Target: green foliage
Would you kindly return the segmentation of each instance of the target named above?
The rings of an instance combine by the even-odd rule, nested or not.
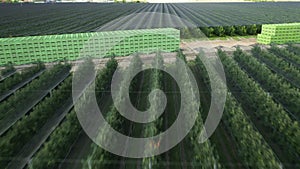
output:
[[[243,53],[238,54],[236,53],[234,58],[236,59],[238,63],[244,66],[245,70],[258,81],[265,90],[270,92],[270,94],[284,106],[292,113],[297,117],[300,118],[300,111],[299,107],[300,103],[300,93],[299,89],[295,88],[288,82],[277,74],[273,73],[267,66],[262,64],[256,59]],[[256,45],[252,50],[252,55],[261,60],[265,61],[265,63],[270,65],[278,70],[282,70],[283,73],[287,74],[289,78],[293,78],[294,81],[299,84],[300,74],[298,70],[291,66],[283,60],[267,52],[262,50]]]
[[[0,84],[0,95],[1,95],[10,90],[14,87],[20,83],[29,79],[34,75],[44,69],[45,69],[45,66],[43,65],[35,65],[35,66],[23,69],[21,73],[17,73],[10,77],[6,79],[1,83]]]
[[[77,119],[77,117],[74,111],[67,115],[67,116],[63,123],[53,132],[48,140],[40,150],[33,158],[28,168],[37,169],[57,168],[59,164],[60,160],[64,158],[74,142],[78,136],[81,129],[80,125]],[[100,70],[96,77],[96,91],[97,89],[96,96],[98,98],[102,98],[106,90],[110,90],[110,85],[113,73],[116,71],[118,64],[116,60],[112,57],[106,64],[106,67]],[[87,59],[83,65],[77,69],[86,70],[91,69],[93,64],[90,59]],[[118,123],[119,120],[112,118],[116,116],[111,116],[107,118],[111,120],[109,121],[114,121],[114,123]],[[104,163],[98,164],[97,162],[97,167],[107,164],[101,160],[100,161]],[[72,78],[69,79],[72,80]]]
[[[224,27],[225,33],[226,35],[230,36],[234,36],[235,34],[235,27],[233,26],[226,26]]]
[[[247,74],[243,71],[241,69],[235,61],[230,57],[229,57],[223,52],[219,49],[218,54],[224,66],[228,84],[232,88],[236,88],[242,91],[237,94],[243,106],[247,107],[248,110],[252,112],[257,117],[262,120],[263,125],[268,128],[272,131],[272,135],[278,144],[286,148],[291,153],[286,155],[291,155],[295,153],[299,154],[300,150],[299,148],[300,140],[300,130],[298,122],[291,120],[281,105],[276,104],[272,99],[269,94],[264,91],[256,82],[249,78]],[[242,59],[247,59],[252,57],[243,56]],[[259,69],[256,67],[260,72],[264,70]],[[263,77],[266,78],[267,74]],[[252,92],[245,92],[250,91]]]
[[[241,35],[239,36],[254,35],[261,31],[261,26],[262,25],[258,26],[255,24],[252,25],[251,25],[243,26],[245,25],[235,26],[225,26],[207,27],[202,27],[200,28],[203,33],[208,37],[224,37],[225,35],[230,36]],[[187,34],[186,32],[185,34]]]
[[[50,169],[58,167],[60,160],[58,159],[63,159],[68,151],[73,142],[75,141],[78,136],[81,129],[81,127],[74,110],[72,110],[66,117],[66,118],[63,123],[59,126],[57,128],[50,136],[48,140],[40,150],[32,159],[29,165],[29,169]]]
[[[242,36],[247,35],[247,30],[246,26],[235,26],[235,33]]]
[[[0,122],[3,121],[8,114],[14,114],[24,110],[25,109],[31,105],[33,101],[41,95],[43,95],[43,92],[49,88],[51,88],[66,72],[68,73],[70,69],[70,65],[57,65],[52,69],[44,73],[37,79],[33,81],[24,88],[20,90],[19,89],[16,93],[0,104]],[[33,91],[41,91],[39,92],[31,92]],[[32,99],[27,99],[30,98]]]
[[[189,138],[191,145],[192,143],[194,157],[192,160],[193,165],[192,168],[196,168],[195,169],[200,167],[204,169],[215,168],[221,168],[221,167],[218,161],[218,157],[214,152],[214,148],[211,144],[209,140],[203,143],[200,143],[199,139],[201,139],[199,137],[203,129],[203,120],[201,116],[201,112],[202,110],[200,106],[200,112],[199,110],[197,110],[198,114],[198,116],[192,129],[189,134]],[[202,53],[197,56],[196,57],[195,62],[195,66],[204,68],[203,70],[205,70],[204,65],[203,65],[201,60],[200,57],[204,57]],[[196,104],[194,102],[198,99],[192,99],[194,100],[189,100],[184,103],[190,105]],[[183,93],[187,95],[192,95],[193,90],[189,90],[187,91],[192,93]],[[191,111],[196,111],[194,110],[190,109],[185,111]],[[190,85],[192,84],[187,84]]]
[[[189,28],[189,33],[191,37],[192,35],[192,38],[204,38],[204,34],[203,33],[200,29],[201,28]]]
[[[118,64],[117,60],[113,57],[106,63],[106,67],[100,71],[97,75],[96,80],[96,94],[100,99],[105,93],[105,92],[110,90],[110,85],[112,78],[112,77],[116,70],[117,70]]]
[[[299,58],[300,54],[300,47],[292,44],[290,43],[289,42],[287,49],[288,51],[295,54],[298,59],[297,60],[298,64],[299,62],[300,56]],[[294,57],[293,59],[295,59]]]
[[[204,34],[208,37],[213,37],[213,35],[214,29],[211,27],[204,27],[200,28]]]
[[[256,24],[252,24],[254,25],[250,25],[246,26],[247,30],[247,34],[252,35],[256,35],[257,33],[257,28]]]
[[[2,70],[1,71],[1,76],[5,76],[11,73],[16,71],[16,69],[15,69],[13,64],[10,62],[6,64],[4,69]]]
[[[192,37],[192,36],[189,29],[187,28],[181,28],[180,33],[180,38],[185,39],[191,39]]]
[[[272,53],[284,59],[288,62],[295,67],[299,67],[297,68],[300,69],[300,57],[296,54],[297,53],[292,51],[294,51],[292,46],[290,43],[287,48],[280,48],[275,45],[272,45],[270,49],[268,50]],[[299,51],[300,53],[300,49],[299,47]]]
[[[218,27],[214,27],[214,34],[220,37],[226,36],[225,35],[225,31],[224,27],[220,26],[216,26]]]
[[[257,34],[260,34],[262,30],[262,25],[257,25]]]
[[[255,55],[252,56],[254,56],[259,60],[265,63],[268,67],[274,71],[279,75],[280,75],[296,87],[300,89],[300,69],[300,65],[293,61],[293,58],[298,58],[298,57],[289,52],[285,49],[281,49],[277,47],[273,44],[270,49],[271,53],[264,51],[259,50],[259,53],[255,52]],[[258,50],[259,46],[255,46],[253,50]],[[300,57],[298,60],[300,61]]]
[[[251,122],[247,116],[231,95],[230,92],[227,96],[223,118],[226,124],[233,136],[236,141],[238,148],[239,154],[244,163],[243,164],[248,167],[253,168],[267,169],[271,168],[276,169],[280,169],[281,167],[280,163],[276,157],[275,153],[272,150],[267,143],[263,138],[258,131],[256,131]]]
[[[128,76],[134,74],[132,73],[137,71],[135,70],[141,70],[142,68],[143,62],[141,60],[139,55],[137,54],[135,55],[134,55],[128,69],[125,71],[127,71],[125,76],[125,80],[122,82],[125,84],[130,84],[128,81]],[[130,89],[129,90],[131,91],[136,88],[138,84],[137,83],[138,79],[136,78],[134,78],[131,82]]]
[[[230,93],[228,93],[226,99],[225,107],[223,115],[222,120],[225,124],[234,140],[234,142],[237,147],[238,152],[243,162],[242,165],[246,167],[255,168],[280,168],[280,164],[271,148],[270,148],[265,140],[255,128],[248,117],[244,112],[241,107]],[[211,86],[208,80],[208,74],[205,68],[200,59],[200,57],[205,57],[201,52],[195,59],[196,64],[200,69],[205,82],[206,82],[206,86]]]
[[[62,85],[60,85],[58,89],[52,92],[51,97],[48,97],[43,101],[38,104],[29,115],[25,116],[20,120],[6,133],[1,137],[0,142],[0,156],[9,158],[13,156],[32,138],[51,116],[55,114],[56,111],[62,107],[65,103],[64,101],[71,97],[71,88],[72,84],[71,81],[71,77],[70,77],[64,81]],[[54,73],[57,69],[64,68],[59,66],[52,69],[52,71],[47,72],[44,77],[47,77],[48,81],[52,80],[51,75],[53,72],[53,75],[57,76],[59,75]],[[1,166],[5,166],[9,161],[5,161],[1,161]],[[30,93],[34,93],[31,88]],[[18,99],[20,95],[21,91],[17,97]],[[22,104],[24,101],[18,101]],[[41,85],[42,82],[36,84]],[[13,111],[9,113],[14,113]],[[40,78],[43,79],[43,77]],[[17,102],[12,102],[15,103]]]
[[[110,153],[101,148],[97,145],[95,144],[91,144],[92,153],[88,155],[87,160],[83,161],[83,169],[105,168],[108,168],[117,167],[117,165],[115,165],[114,160],[118,160],[118,157],[113,155]],[[109,111],[106,116],[106,121],[112,126],[119,131],[123,130],[120,126],[124,123],[120,120],[120,116],[121,116],[118,112],[113,106]],[[115,142],[109,135],[110,133],[105,132],[106,128],[106,126],[105,125],[101,131],[101,135],[99,135],[100,139],[107,139],[109,140],[111,144],[115,144]],[[100,136],[102,135],[106,137],[105,138]]]
[[[100,148],[96,145],[92,144],[92,153],[88,155],[87,159],[83,163],[83,169],[102,168],[110,168],[118,166],[112,161],[118,160],[118,156],[114,156],[110,153]],[[141,69],[143,64],[139,56],[140,55],[135,55],[132,59],[129,67],[125,70],[125,74],[124,78],[121,83],[120,96],[118,101],[122,101],[123,92],[129,92],[124,90],[123,91],[124,84],[128,84],[129,76],[135,69]],[[118,131],[124,131],[124,127],[121,126],[124,122],[119,113],[115,107],[111,106],[110,110],[106,114],[106,121]],[[106,64],[106,68],[110,70],[106,70],[104,69],[100,71],[104,72],[99,74],[97,82],[98,81],[103,78],[109,80],[105,84],[103,83],[98,83],[98,85],[103,84],[103,86],[98,89],[105,88],[105,86],[110,87],[110,83],[113,73],[117,67],[117,61],[113,58]],[[115,141],[111,138],[113,137],[107,133],[107,126],[103,126],[101,130],[100,134],[97,139],[102,139],[109,140],[113,145]],[[132,81],[130,91],[132,91],[137,85],[137,79]],[[110,75],[106,77],[106,74]],[[101,89],[99,94],[101,95]],[[108,73],[104,73],[105,72],[110,72]]]
[[[185,56],[181,50],[179,49],[177,52],[177,57],[181,59],[186,63],[187,63],[186,57]]]
[[[159,129],[163,128],[162,127],[162,119],[160,118],[153,123],[148,124],[144,129],[143,131],[143,135],[145,138],[148,137],[154,136],[158,134],[159,134]],[[157,89],[162,89],[162,79],[163,77],[162,72],[157,69],[153,69],[151,73],[150,82],[150,90]],[[154,168],[152,169],[158,168],[159,164],[159,161],[161,161],[160,156],[156,156],[154,157],[144,158],[142,161],[142,165],[144,169],[148,169],[151,166],[150,168]],[[153,105],[151,105],[150,113],[156,113],[154,112],[160,108],[158,107],[162,107],[162,102],[158,96],[154,95],[151,99]],[[162,57],[160,53],[157,53],[152,63],[154,67],[163,69],[164,65],[163,57]],[[158,148],[160,147],[153,147],[156,142],[157,141],[153,140],[153,144],[149,145],[149,147],[145,147],[145,154],[147,154],[148,148],[153,149]]]

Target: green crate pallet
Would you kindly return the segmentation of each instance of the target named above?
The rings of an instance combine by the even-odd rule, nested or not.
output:
[[[80,59],[79,56],[88,56],[98,58],[114,55],[119,56],[129,55],[136,52],[141,52],[150,53],[159,50],[169,52],[175,51],[179,48],[180,38],[180,31],[172,28],[161,28],[159,29],[147,29],[133,30],[111,31],[103,32],[83,33],[56,35],[36,36],[9,38],[0,38],[0,65],[3,65],[9,62],[16,64],[26,64],[40,60],[44,62],[51,62],[64,59],[71,60]]]
[[[261,44],[269,44],[274,43],[279,44],[283,44],[291,42],[294,43],[300,43],[300,23],[288,23],[286,24],[268,24],[262,25],[262,33],[257,35],[257,42]]]

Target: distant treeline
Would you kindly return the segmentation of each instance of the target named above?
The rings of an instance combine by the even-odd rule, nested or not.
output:
[[[260,33],[261,33],[261,25],[258,25],[255,24],[251,25],[231,26],[224,26],[210,27],[190,28],[181,29],[181,38],[185,38],[187,39],[192,38],[196,38],[203,37],[203,33],[206,37],[216,37],[235,36],[239,36],[256,35]]]

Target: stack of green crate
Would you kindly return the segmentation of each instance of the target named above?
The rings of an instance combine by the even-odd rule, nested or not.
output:
[[[135,30],[127,31],[125,36],[122,31],[120,31],[116,40],[112,39],[107,43],[109,47],[106,51],[109,51],[105,54],[108,55],[114,54],[117,55],[128,55],[137,51],[145,53],[152,53],[150,52],[159,50],[168,52],[177,50],[179,47],[179,30],[173,31],[175,29],[156,29],[149,32],[143,32]],[[111,33],[116,33],[114,32],[108,32]]]
[[[132,30],[114,31],[104,32],[82,33],[58,35],[36,36],[9,38],[4,38],[0,39],[0,65],[2,65],[11,62],[15,64],[25,64],[34,62],[39,60],[45,62],[51,62],[61,60],[75,60],[84,57],[90,57],[99,58],[113,55],[120,56],[125,56],[136,52],[149,53],[159,51],[171,52],[179,49],[180,37],[180,31],[172,28],[163,28],[159,29],[148,29]]]
[[[262,33],[258,35],[257,40],[258,43],[265,44],[269,44],[274,43],[279,44],[283,44],[291,42],[292,43],[300,43],[300,23],[289,23],[285,24],[268,24],[262,25]]]

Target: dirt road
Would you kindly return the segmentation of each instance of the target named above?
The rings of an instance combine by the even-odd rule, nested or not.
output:
[[[217,50],[217,48],[223,48],[221,49],[227,52],[231,52],[235,51],[235,46],[239,46],[244,50],[246,51],[251,50],[252,46],[250,45],[253,45],[257,43],[255,38],[242,38],[238,40],[236,39],[230,38],[226,40],[200,40],[188,41],[182,40],[180,44],[180,48],[183,50],[185,55],[187,56],[187,60],[189,60],[194,59],[196,55],[200,49],[204,51],[208,56],[214,54]],[[122,57],[116,57],[119,63],[120,67],[124,67],[128,66],[132,57],[133,56],[126,56]],[[176,53],[165,53],[163,54],[164,58],[164,62],[167,63],[171,63],[175,61],[175,59]],[[94,59],[95,64],[97,65],[97,69],[100,69],[105,66],[105,64],[109,58],[101,58],[99,59]],[[146,63],[151,63],[155,55],[156,54],[142,54],[141,57]],[[78,65],[82,62],[84,62],[82,60],[78,60],[76,61],[70,61],[74,66],[73,65],[72,71],[76,70],[77,66]],[[26,65],[22,65],[14,66],[18,69],[23,69],[23,68],[32,66],[32,64],[28,64]],[[52,67],[54,63],[46,63],[46,67]]]

